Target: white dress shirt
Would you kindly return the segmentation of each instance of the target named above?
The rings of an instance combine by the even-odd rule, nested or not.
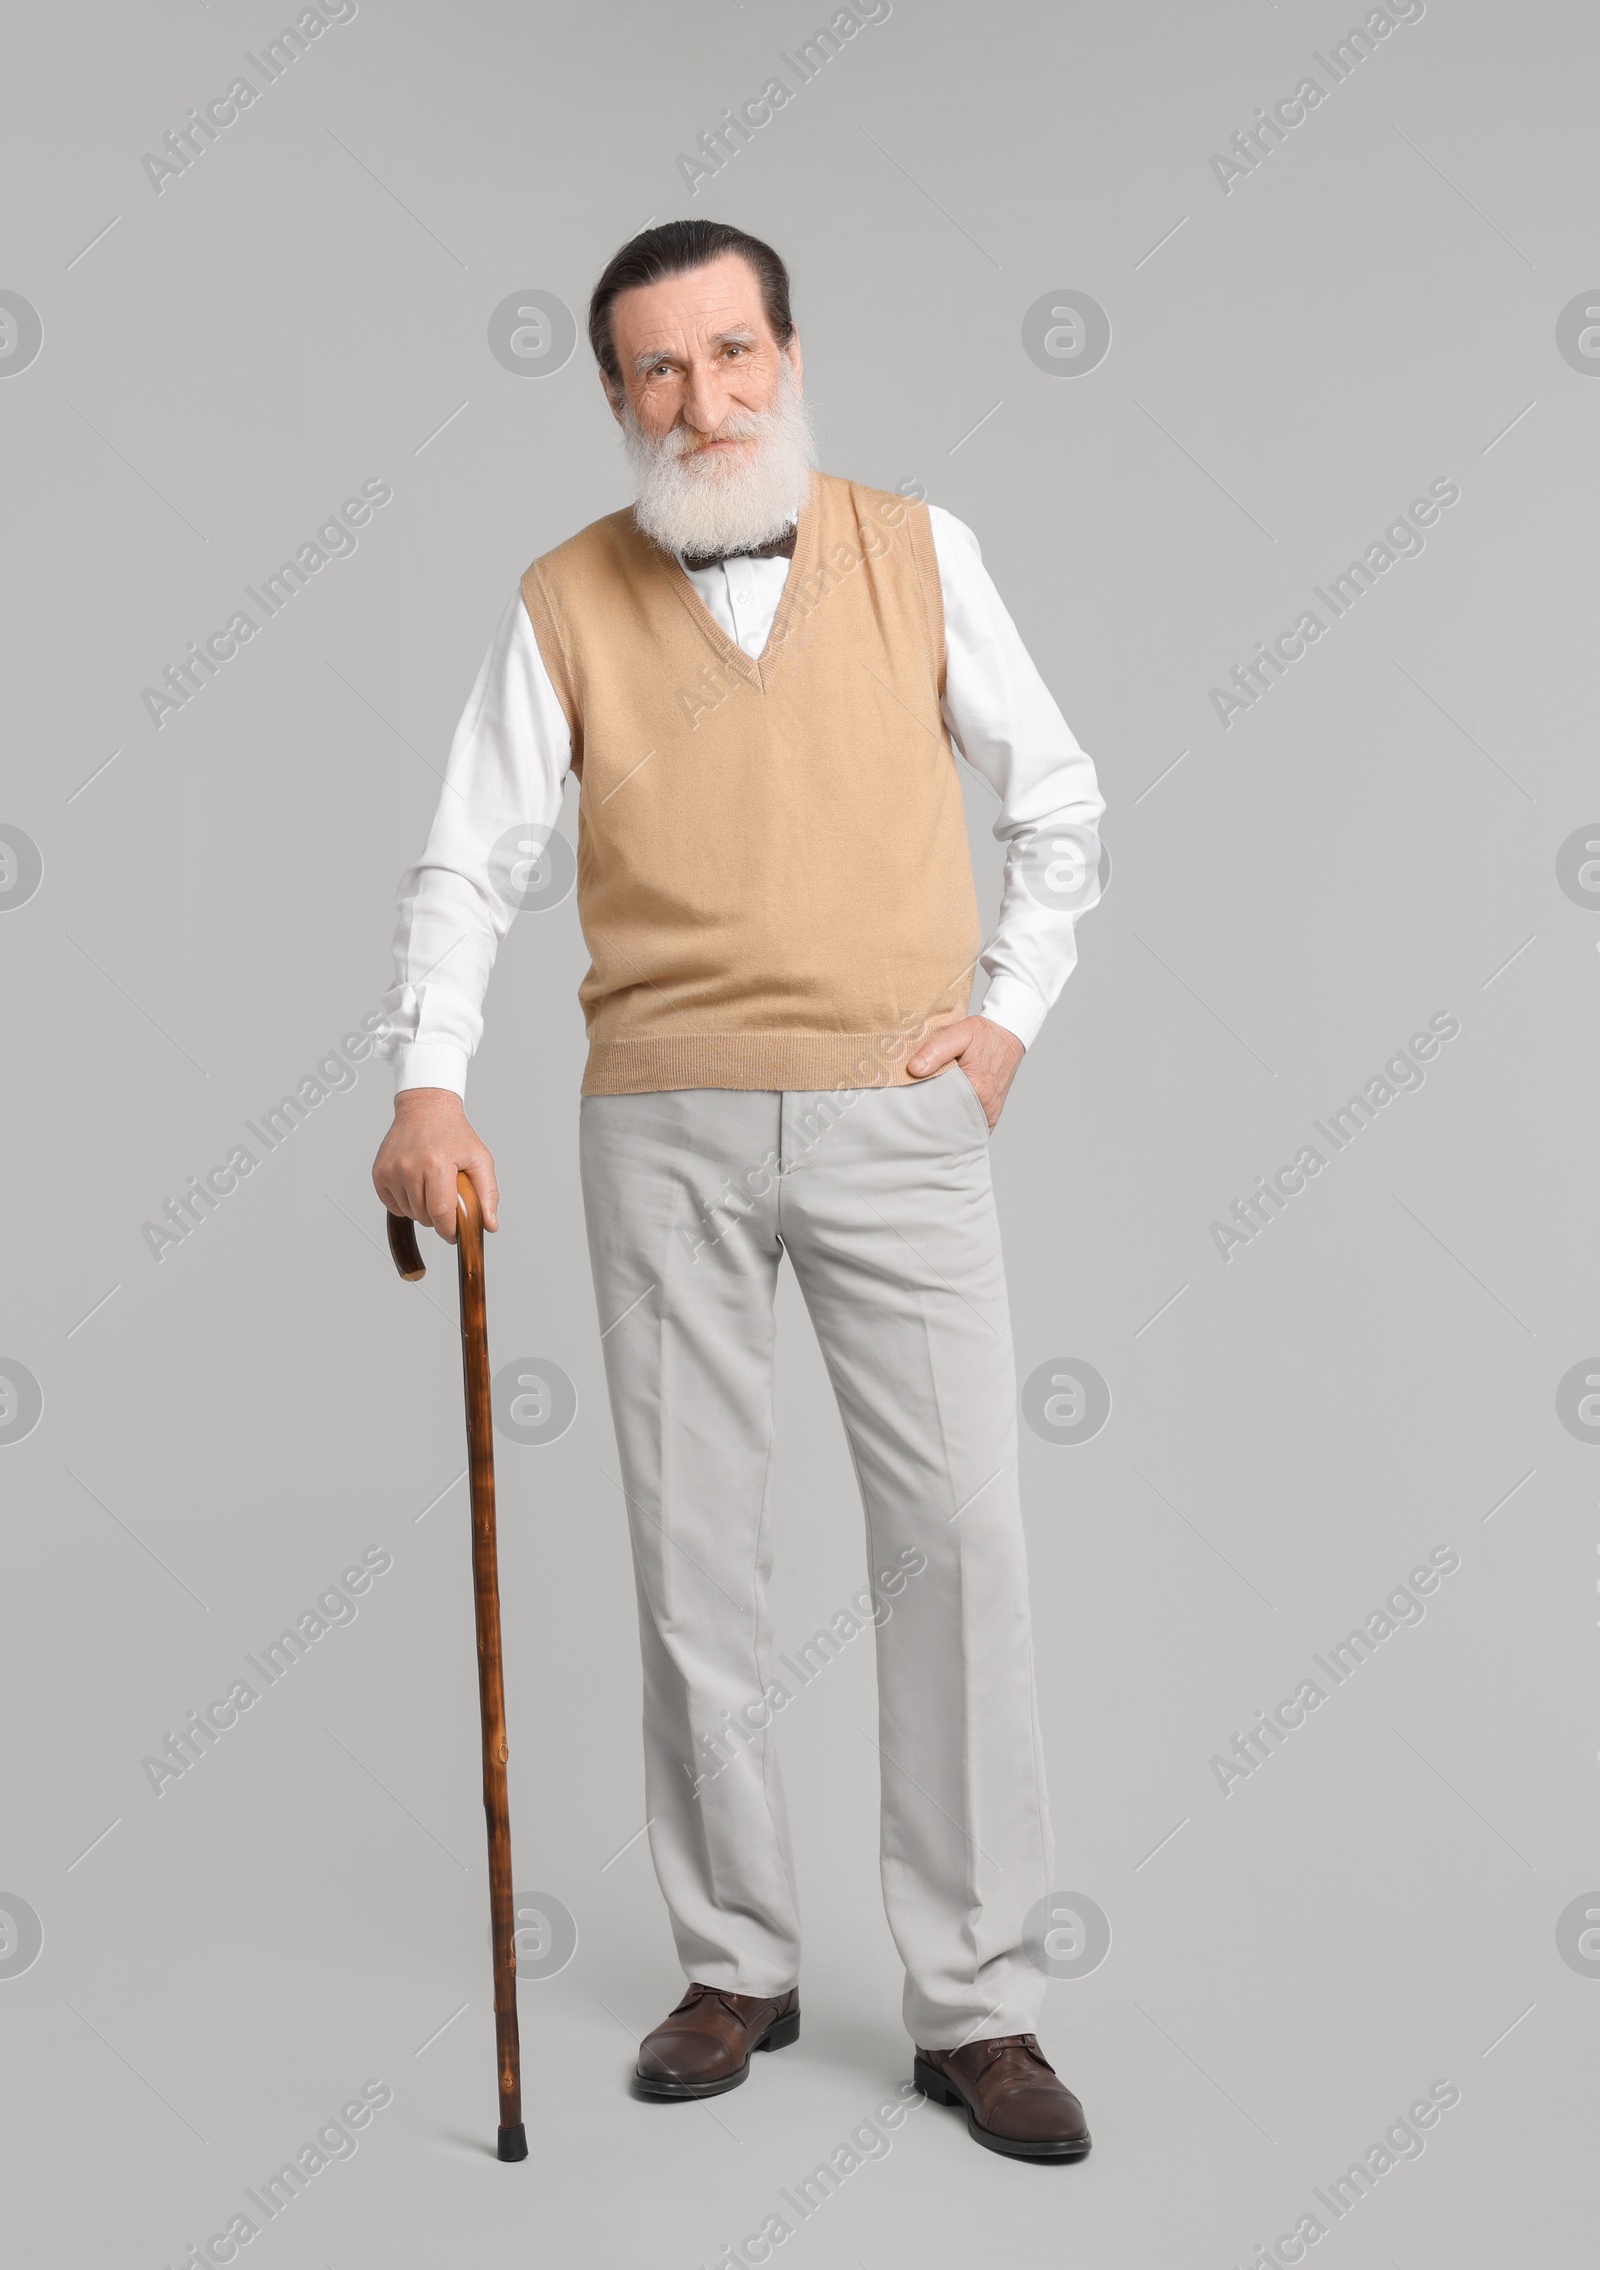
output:
[[[402,877],[395,942],[396,984],[382,997],[387,1023],[379,1045],[395,1066],[397,1089],[438,1086],[464,1096],[468,1064],[482,1034],[482,999],[513,910],[489,877],[490,848],[510,830],[554,831],[571,756],[570,728],[546,671],[519,588],[501,618],[452,741],[441,797],[422,859]],[[955,747],[1000,800],[992,834],[1008,847],[999,920],[978,961],[989,983],[978,1012],[1030,1045],[1076,962],[1075,922],[1098,898],[1100,796],[1095,771],[1036,670],[963,522],[929,506],[945,618],[946,686],[941,712]],[[723,632],[754,657],[765,645],[791,563],[779,558],[735,559],[687,573]]]

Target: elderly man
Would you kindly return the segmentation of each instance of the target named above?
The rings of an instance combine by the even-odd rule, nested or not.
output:
[[[1026,1933],[1053,1880],[1018,1491],[1014,1360],[987,1145],[1018,1066],[1075,962],[1074,920],[1097,895],[1099,795],[1093,770],[1032,665],[964,526],[938,509],[816,470],[786,268],[771,248],[725,224],[691,220],[648,229],[614,256],[592,295],[588,331],[637,498],[532,562],[501,621],[458,729],[426,853],[402,881],[388,1032],[399,1092],[373,1178],[385,1205],[453,1237],[457,1170],[469,1173],[495,1227],[496,1175],[461,1101],[494,954],[557,817],[566,772],[578,778],[578,914],[592,963],[579,989],[589,1038],[579,1115],[581,1174],[596,1297],[638,1582],[650,1847],[689,1989],[640,2049],[633,2090],[656,2101],[708,2097],[745,2081],[751,2053],[797,2039],[800,1927],[774,1724],[794,1692],[775,1657],[768,1616],[774,1291],[783,1254],[791,1259],[831,1376],[864,1502],[870,1583],[857,1602],[877,1631],[883,1901],[901,1959],[916,2081],[991,2150],[1026,2159],[1076,2160],[1090,2148],[1082,2110],[1042,2054],[1034,2031],[1047,1982]],[[998,795],[1007,862],[1000,921],[984,945],[953,745]],[[968,1014],[976,968],[988,977],[980,1015]]]

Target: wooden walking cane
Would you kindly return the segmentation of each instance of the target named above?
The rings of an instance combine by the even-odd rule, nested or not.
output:
[[[473,1572],[482,1739],[483,1798],[487,1827],[499,2105],[498,2158],[507,2162],[523,2160],[529,2155],[521,2108],[511,1849],[506,1767],[507,1754],[498,1584],[491,1396],[488,1354],[482,1213],[470,1176],[461,1172],[457,1184],[457,1243],[469,1466]],[[410,1283],[425,1276],[413,1221],[388,1213],[388,1247],[402,1278]]]

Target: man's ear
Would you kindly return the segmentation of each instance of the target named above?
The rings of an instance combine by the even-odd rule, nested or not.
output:
[[[620,388],[615,390],[605,370],[597,365],[597,373],[608,404],[619,425],[622,423],[625,395]]]
[[[796,381],[803,391],[803,366],[799,333],[797,329],[792,335],[787,347],[783,350],[791,366]]]

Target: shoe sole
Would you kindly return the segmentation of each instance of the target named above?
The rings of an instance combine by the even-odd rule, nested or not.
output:
[[[970,2103],[956,2087],[920,2057],[915,2057],[913,2073],[914,2084],[934,2103],[961,2107],[966,2111],[968,2134],[979,2144],[1004,2156],[1054,2163],[1065,2163],[1080,2160],[1088,2154],[1093,2140],[1087,2135],[1064,2142],[1033,2142],[999,2137],[980,2124]]]
[[[657,2081],[634,2073],[631,2092],[637,2097],[649,2101],[685,2101],[698,2100],[724,2093],[740,2085],[749,2077],[749,2055],[744,2062],[730,2077],[704,2084]],[[775,2021],[751,2046],[750,2054],[765,2050],[774,2050],[793,2043],[799,2037],[800,2013],[798,2009]]]

